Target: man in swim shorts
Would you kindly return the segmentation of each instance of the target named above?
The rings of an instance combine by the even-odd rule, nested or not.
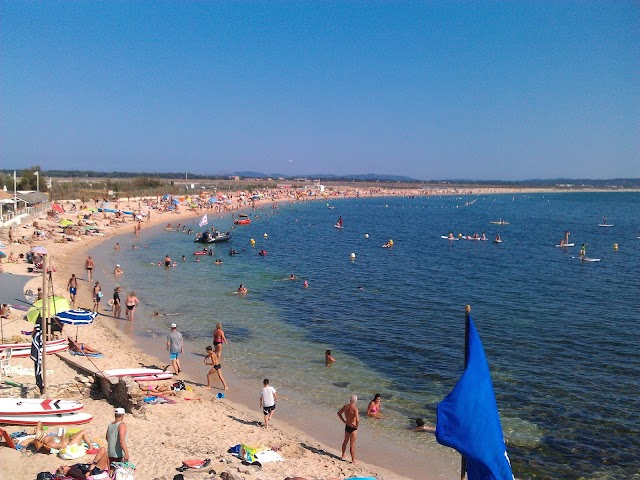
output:
[[[77,279],[74,273],[69,280],[68,285],[68,287],[72,304],[72,306],[75,306],[75,299],[77,292]]]
[[[357,395],[352,395],[349,404],[343,406],[337,413],[338,416],[345,425],[345,431],[344,440],[342,446],[342,459],[345,460],[345,453],[347,445],[350,444],[350,452],[353,464],[357,463],[355,459],[355,448],[357,437],[357,431],[359,424],[359,413],[356,405],[357,399]]]
[[[272,418],[274,411],[276,407],[277,397],[276,389],[270,386],[268,379],[263,379],[263,387],[260,394],[260,407],[262,408],[264,417],[264,423],[265,429],[268,429],[269,420]]]
[[[85,268],[87,272],[88,282],[90,283],[92,280],[92,272],[95,267],[95,265],[94,261],[90,255],[86,260],[85,264]]]
[[[177,327],[175,323],[170,326],[170,332],[167,336],[167,340],[166,345],[167,349],[170,353],[170,358],[172,366],[176,375],[181,372],[181,368],[179,358],[179,356],[183,351],[184,342],[181,333],[177,331]]]

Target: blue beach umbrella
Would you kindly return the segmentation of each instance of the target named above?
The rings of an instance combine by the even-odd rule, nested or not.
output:
[[[75,325],[77,327],[76,334],[76,342],[78,337],[78,327],[81,325],[91,325],[99,313],[83,309],[71,309],[59,313],[55,316],[56,320],[63,324],[71,325]]]
[[[92,323],[97,316],[97,312],[81,309],[74,309],[57,313],[56,318],[60,323],[79,326],[80,325],[88,325]]]

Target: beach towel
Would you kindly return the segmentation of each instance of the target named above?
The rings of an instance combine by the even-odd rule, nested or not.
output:
[[[71,355],[78,356],[83,356],[88,357],[99,358],[103,357],[103,354],[101,353],[92,353],[78,352],[72,351],[70,350]]]
[[[255,454],[255,461],[260,462],[261,464],[273,462],[280,462],[285,460],[280,454],[272,450],[268,449],[263,451],[262,451]]]
[[[59,458],[66,460],[76,459],[81,457],[85,455],[87,450],[84,446],[78,445],[69,445],[58,452]]]
[[[241,444],[240,452],[238,456],[242,459],[247,461],[251,463],[252,462],[256,461],[256,455],[261,452],[262,452],[268,449],[264,446],[252,447],[245,444]]]
[[[210,465],[211,461],[210,459],[187,459],[182,461],[182,466],[175,469],[181,472],[185,471],[188,469],[198,469],[205,468]]]

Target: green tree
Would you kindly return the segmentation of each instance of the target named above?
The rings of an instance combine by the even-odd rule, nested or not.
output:
[[[36,190],[38,183],[38,179],[35,174],[36,170],[41,176],[42,171],[40,166],[34,166],[26,170],[20,171],[20,180],[18,183],[18,190]],[[41,189],[44,190],[46,189],[46,183],[41,178],[40,185]]]

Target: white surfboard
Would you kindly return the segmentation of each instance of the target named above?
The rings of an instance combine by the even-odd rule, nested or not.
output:
[[[446,240],[455,241],[459,240],[459,239],[455,237],[453,238],[447,237],[449,236],[442,235],[441,238]]]
[[[598,224],[599,227],[612,227],[615,225],[611,224]]]
[[[568,247],[572,247],[576,245],[573,243],[568,243],[566,244],[557,244],[554,246],[562,248]]]
[[[599,258],[581,257],[573,257],[571,258],[576,258],[581,261],[584,262],[599,262],[602,260]]]
[[[75,425],[87,423],[92,420],[92,415],[84,412],[72,412],[70,413],[43,415],[0,415],[0,424],[17,425],[36,425],[39,421],[44,425],[52,426],[59,425]]]
[[[68,345],[65,339],[65,343],[57,343],[53,345],[48,342],[45,350],[47,355],[63,351],[67,349]],[[31,345],[27,346],[29,347],[24,347],[12,349],[12,357],[29,357],[31,353]]]
[[[15,343],[10,343],[0,344],[0,351],[1,351],[7,348],[17,349],[26,348],[31,348],[31,342]],[[51,340],[47,342],[47,346],[53,345],[66,344],[68,340],[65,338],[55,340]]]
[[[45,415],[68,413],[78,411],[83,409],[83,404],[75,401],[66,400],[44,399],[12,398],[0,398],[0,416],[12,416],[17,415],[22,416]]]
[[[134,377],[155,375],[168,373],[161,369],[143,368],[124,368],[122,369],[116,369],[106,370],[98,373],[98,375],[106,377],[120,377],[129,376]]]

